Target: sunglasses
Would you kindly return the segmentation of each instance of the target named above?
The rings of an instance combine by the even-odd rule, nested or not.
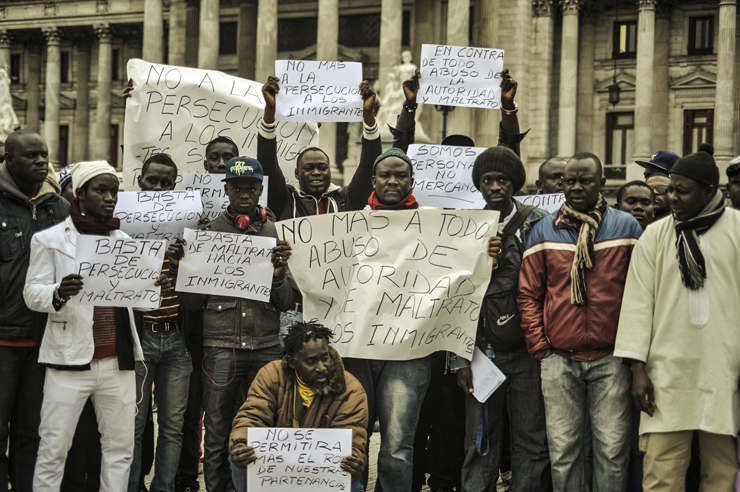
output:
[[[668,190],[668,185],[658,185],[652,187],[653,191],[656,195],[662,196],[667,194]]]

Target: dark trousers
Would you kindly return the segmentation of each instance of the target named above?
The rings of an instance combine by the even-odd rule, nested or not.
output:
[[[65,464],[63,480],[60,488],[60,492],[96,492],[100,490],[101,452],[100,434],[92,400],[88,399],[80,416],[73,439],[72,445],[68,453]]]
[[[199,432],[203,394],[202,371],[203,352],[202,337],[191,339],[190,348],[193,369],[190,378],[190,385],[182,432],[182,445],[176,478],[177,490],[185,490],[189,487],[191,492],[199,491],[198,477],[199,461],[201,456]]]
[[[0,491],[7,491],[9,481],[14,492],[32,492],[32,483],[40,439],[38,434],[41,407],[43,399],[44,370],[38,363],[39,347],[12,347],[0,346]],[[8,456],[4,453],[10,441]]]
[[[430,474],[428,484],[431,490],[459,488],[464,455],[465,421],[465,393],[457,386],[456,375],[451,373],[445,374],[447,352],[438,352],[432,355],[432,370],[430,382],[421,410],[414,442],[412,492],[419,492],[426,482],[426,473]]]

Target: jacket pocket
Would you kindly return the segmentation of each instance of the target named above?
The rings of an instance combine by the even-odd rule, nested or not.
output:
[[[15,259],[24,249],[24,241],[23,232],[17,219],[0,216],[0,261],[9,261]]]
[[[73,339],[73,332],[64,316],[56,314],[49,314],[49,323],[46,331],[44,337],[49,345],[55,348],[68,348],[72,345]]]
[[[204,337],[210,337],[233,336],[236,323],[236,314],[237,299],[213,298],[209,298],[204,312],[203,327]]]

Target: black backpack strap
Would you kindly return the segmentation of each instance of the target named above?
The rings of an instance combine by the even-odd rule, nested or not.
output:
[[[532,212],[537,208],[533,205],[523,205],[511,219],[507,224],[503,230],[502,235],[509,235],[516,234],[516,232],[521,226]]]

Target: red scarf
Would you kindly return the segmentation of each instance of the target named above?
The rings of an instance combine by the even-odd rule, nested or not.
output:
[[[71,218],[76,228],[81,234],[92,235],[101,235],[108,236],[111,230],[116,230],[120,229],[120,220],[114,217],[105,222],[97,222],[81,213],[79,207],[78,200],[76,199],[71,202],[69,210]]]
[[[372,210],[401,210],[416,209],[420,207],[413,194],[413,190],[411,190],[404,200],[395,205],[387,206],[380,203],[374,191],[373,191],[368,200],[368,204]]]

